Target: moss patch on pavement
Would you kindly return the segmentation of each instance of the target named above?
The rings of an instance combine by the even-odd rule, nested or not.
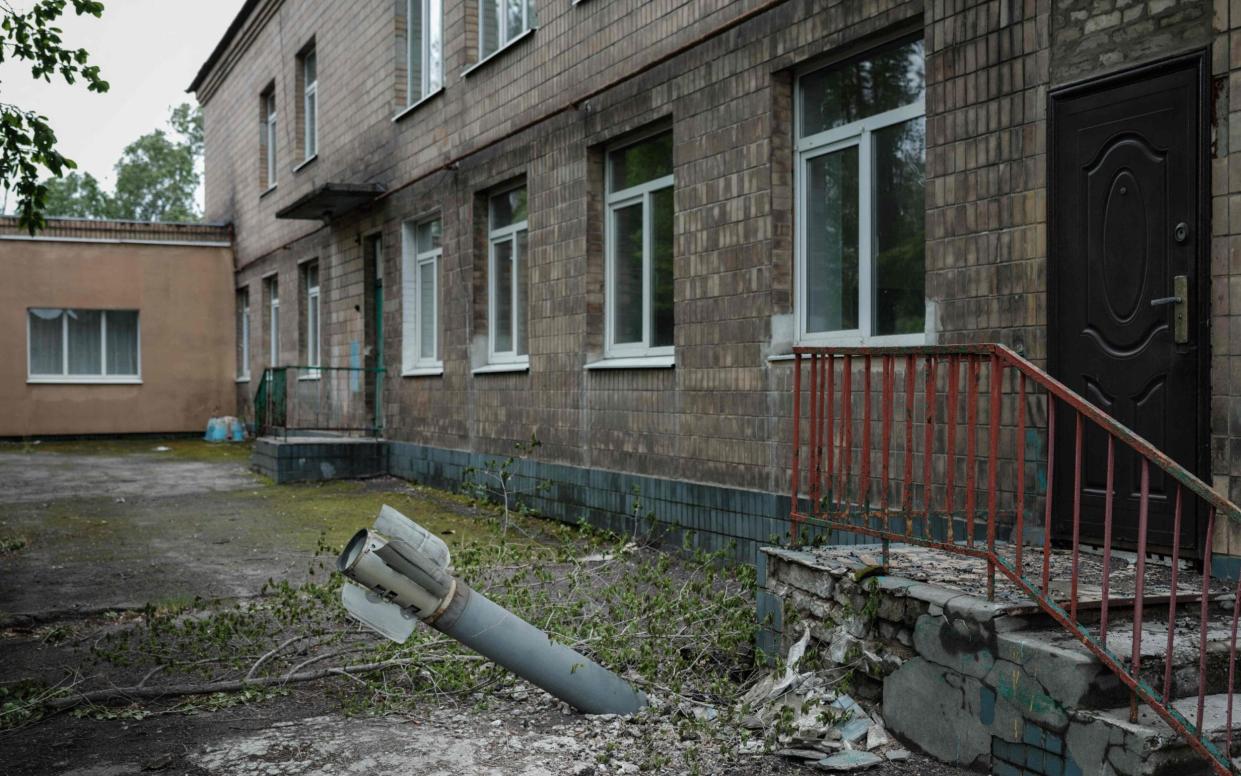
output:
[[[0,443],[0,451],[40,454],[119,456],[145,455],[183,460],[226,463],[231,462],[248,465],[253,442],[231,443],[210,443],[198,438],[176,437],[119,437],[66,440],[59,439]]]

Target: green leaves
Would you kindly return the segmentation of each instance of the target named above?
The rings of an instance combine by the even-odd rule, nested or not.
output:
[[[48,191],[40,179],[44,169],[56,178],[77,165],[56,150],[57,138],[46,117],[10,104],[0,103],[0,187],[16,193],[19,222],[33,234],[45,225],[44,214]],[[102,78],[98,67],[90,64],[87,50],[64,47],[61,30],[53,24],[63,14],[68,3],[64,0],[37,0],[28,12],[18,12],[6,3],[0,3],[0,61],[21,61],[29,64],[32,78],[50,82],[56,76],[73,85],[80,77],[91,92],[104,93],[110,85]],[[78,15],[101,16],[104,4],[90,0],[73,0],[73,10]]]
[[[201,110],[187,102],[172,108],[168,131],[158,129],[139,138],[127,146],[115,166],[116,185],[114,194],[103,191],[96,179],[89,174],[72,173],[46,181],[44,212],[51,216],[181,222],[197,220],[200,216],[196,201],[196,192],[201,179],[197,163],[203,148],[203,128]]]

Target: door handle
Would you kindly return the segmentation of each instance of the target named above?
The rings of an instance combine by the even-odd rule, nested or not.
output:
[[[1188,321],[1188,284],[1186,275],[1175,275],[1173,279],[1173,289],[1174,295],[1150,300],[1150,306],[1155,307],[1173,305],[1173,318],[1174,340],[1175,344],[1185,344],[1189,342]]]

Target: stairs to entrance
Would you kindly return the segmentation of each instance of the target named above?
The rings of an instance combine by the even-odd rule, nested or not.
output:
[[[1230,748],[1238,609],[1210,610],[1206,630],[1179,621],[1193,613],[1178,609],[1173,623],[1153,621],[1148,610],[1148,553],[1203,560],[1202,595],[1214,595],[1210,557],[1216,529],[1241,525],[1241,508],[1105,411],[1002,344],[909,347],[795,347],[791,389],[790,541],[867,537],[881,545],[882,567],[889,568],[891,543],[902,542],[985,563],[984,604],[996,598],[998,585],[1012,586],[1035,616],[972,625],[967,634],[991,633],[964,665],[953,662],[962,648],[956,622],[942,614],[924,628],[936,631],[950,657],[938,663],[919,654],[886,679],[883,692],[886,710],[892,685],[906,684],[923,716],[906,719],[906,730],[923,725],[927,750],[958,762],[994,761],[998,773],[1186,773],[1199,766],[1222,776],[1241,772],[1223,748]],[[1099,602],[1112,610],[1110,625],[1090,621],[1083,598],[1081,545],[1087,541],[1102,547]],[[1135,558],[1124,588],[1111,587],[1116,551],[1123,546]],[[1052,573],[1052,535],[1072,544],[1067,574]],[[1125,606],[1142,637],[1135,651],[1120,608]],[[975,731],[964,738],[943,725],[949,717]],[[1133,713],[1122,700],[1130,692],[1136,699]],[[1041,564],[1028,562],[1040,543]],[[1174,564],[1169,588],[1179,591]],[[1166,649],[1169,624],[1173,629],[1173,649]],[[905,713],[894,699],[893,714]]]

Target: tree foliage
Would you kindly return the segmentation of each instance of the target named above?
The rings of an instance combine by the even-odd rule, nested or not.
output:
[[[115,192],[103,192],[94,176],[74,172],[46,182],[48,193],[46,213],[53,216],[121,219],[176,222],[196,220],[199,216],[195,195],[201,178],[196,164],[204,145],[201,109],[184,102],[172,110],[168,129],[157,129],[140,137],[125,148],[114,168],[116,179]]]
[[[19,222],[32,233],[43,226],[48,187],[39,180],[44,169],[58,177],[76,168],[76,164],[56,150],[57,138],[46,117],[12,104],[0,102],[0,186],[17,194]],[[12,60],[29,64],[32,78],[51,82],[55,76],[72,85],[80,78],[91,92],[104,93],[110,86],[100,75],[98,67],[90,64],[86,49],[66,47],[56,23],[70,4],[69,0],[37,0],[28,10],[18,11],[6,0],[0,0],[0,63]],[[76,15],[101,16],[104,4],[91,0],[70,0]]]

